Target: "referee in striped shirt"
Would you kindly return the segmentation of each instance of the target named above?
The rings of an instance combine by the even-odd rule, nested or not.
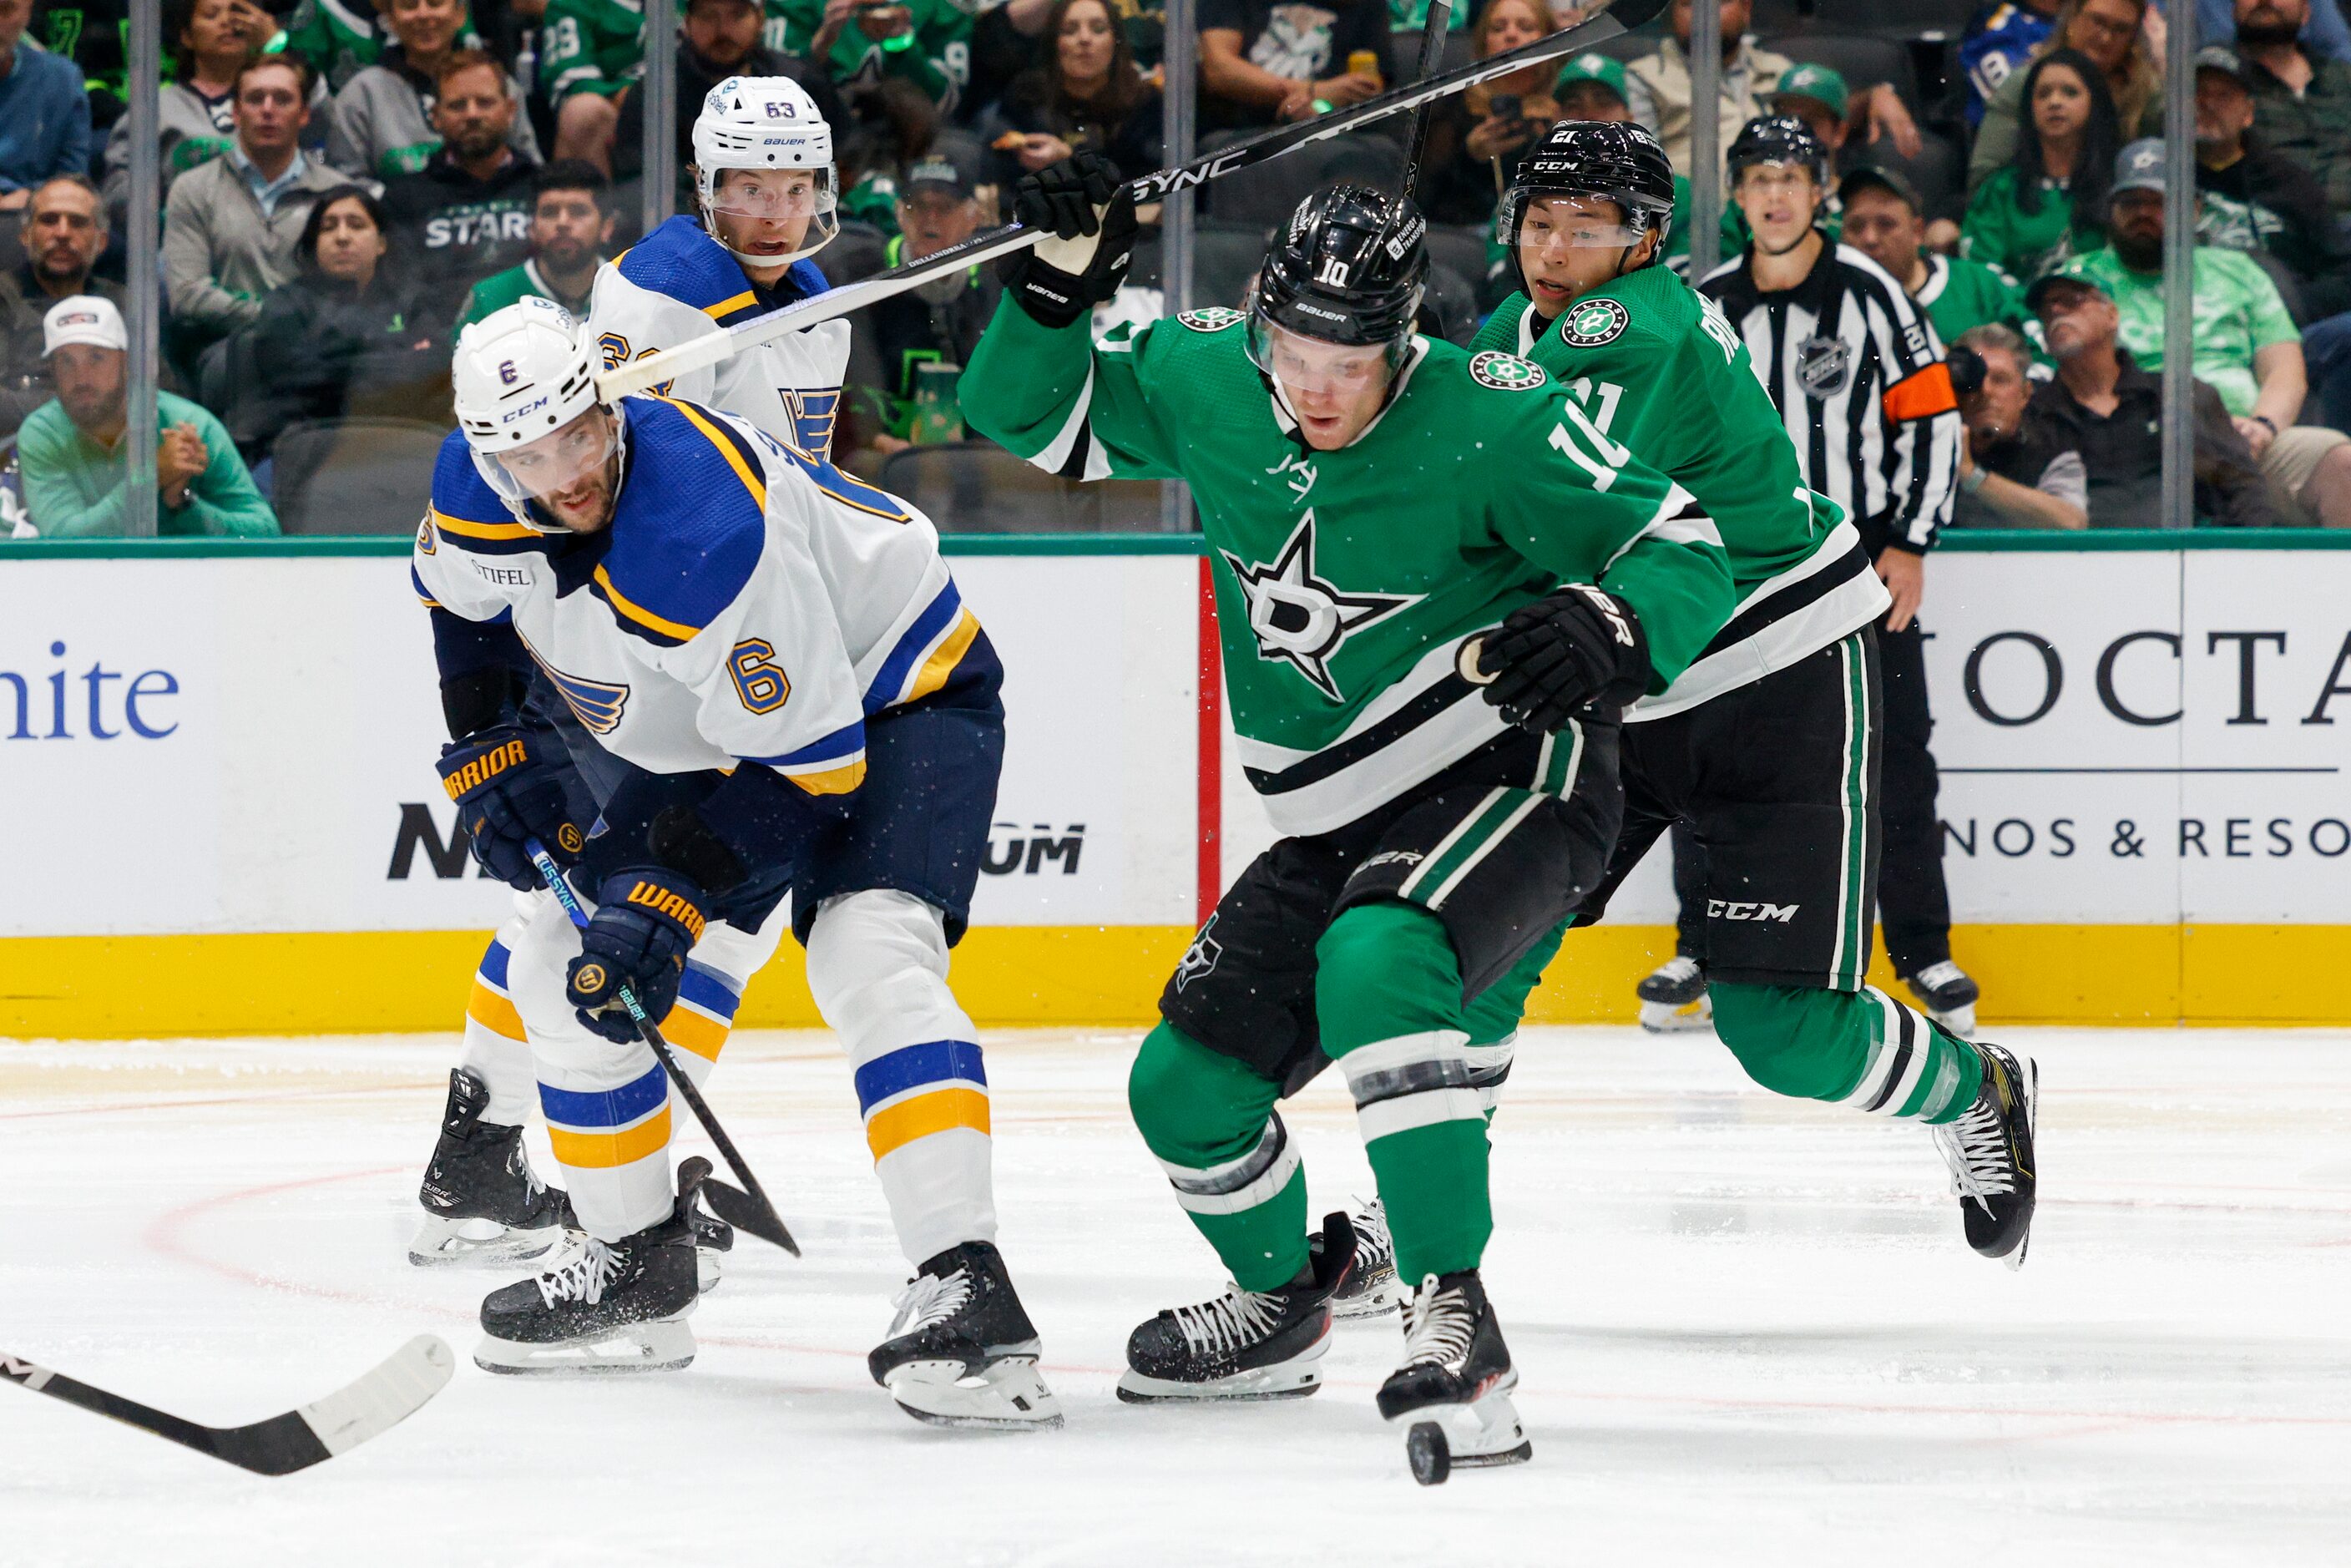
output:
[[[1889,959],[1938,1020],[1971,1033],[1976,985],[1951,962],[1927,692],[1917,612],[1924,589],[1923,559],[1951,514],[1963,429],[1948,369],[1932,328],[1900,284],[1857,249],[1831,242],[1815,222],[1830,188],[1827,152],[1799,120],[1780,115],[1750,121],[1732,145],[1728,162],[1731,191],[1753,236],[1746,249],[1700,282],[1743,339],[1795,445],[1806,484],[1844,507],[1894,600],[1879,642],[1885,679],[1886,744],[1881,795],[1884,848],[1879,899]]]

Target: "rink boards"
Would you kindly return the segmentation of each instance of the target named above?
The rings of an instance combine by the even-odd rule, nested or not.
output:
[[[191,543],[154,548],[0,544],[0,1036],[446,1029],[486,934],[511,895],[474,875],[431,765],[443,737],[428,632],[397,542]],[[1949,542],[1930,565],[1925,620],[1957,956],[1984,981],[1988,1020],[2351,1022],[2337,973],[2351,929],[2351,796],[2343,773],[2351,726],[2351,553],[2314,537],[2112,537]],[[1204,895],[1270,836],[1233,759],[1204,664],[1203,562],[1190,539],[955,540],[956,577],[1007,664],[1010,742],[996,824],[956,984],[985,1023],[1130,1023],[1148,1017]],[[1606,925],[1572,938],[1534,1008],[1542,1021],[1628,1019],[1631,980],[1670,948],[1671,893],[1654,860],[1627,888]],[[789,943],[746,1005],[750,1022],[814,1022]]]

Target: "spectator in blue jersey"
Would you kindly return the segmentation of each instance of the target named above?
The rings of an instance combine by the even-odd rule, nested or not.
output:
[[[90,109],[80,70],[69,61],[25,40],[31,16],[32,0],[0,0],[0,211],[17,211],[28,204],[33,189],[55,175],[89,172],[92,145]]]
[[[1971,16],[1959,46],[1958,58],[1966,85],[1963,114],[1971,131],[1982,121],[1986,99],[2012,74],[2023,68],[2053,32],[2061,0],[1991,0]]]

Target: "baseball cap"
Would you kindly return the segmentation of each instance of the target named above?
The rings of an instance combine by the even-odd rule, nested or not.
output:
[[[974,193],[979,183],[978,158],[970,148],[944,138],[935,147],[906,167],[900,182],[900,190],[909,194],[921,188],[944,189],[967,199]]]
[[[2059,287],[2072,287],[2083,288],[2105,298],[2111,298],[2103,286],[2087,269],[2081,256],[2067,262],[2055,270],[2034,280],[2027,288],[2024,298],[2027,309],[2037,315],[2048,295]]]
[[[1620,100],[1629,102],[1626,70],[1621,62],[1593,50],[1573,57],[1562,69],[1553,87],[1553,97],[1562,94],[1573,85],[1587,81],[1600,84],[1614,92]]]
[[[128,350],[127,329],[118,308],[111,302],[97,296],[78,295],[61,299],[50,308],[44,318],[45,359],[65,345],[77,344]]]
[[[2199,49],[2194,57],[2193,68],[2195,71],[2215,70],[2226,75],[2249,91],[2253,90],[2253,83],[2250,74],[2236,51],[2223,45],[2210,45]]]
[[[1771,97],[1775,107],[1790,97],[1809,98],[1822,103],[1833,116],[1842,119],[1847,112],[1849,89],[1842,74],[1829,67],[1807,63],[1793,66],[1781,77]]]
[[[2143,190],[2162,193],[2165,188],[2165,144],[2161,139],[2149,137],[2128,142],[2117,155],[2110,194],[2117,197],[2126,192]]]
[[[1915,214],[1923,215],[1923,202],[1914,183],[1899,170],[1864,163],[1842,174],[1839,180],[1840,198],[1849,201],[1854,193],[1862,188],[1873,186],[1885,190],[1907,205]]]

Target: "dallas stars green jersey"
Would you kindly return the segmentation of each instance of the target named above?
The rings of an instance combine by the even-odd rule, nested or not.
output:
[[[1720,627],[1733,599],[1716,530],[1686,493],[1609,439],[1539,368],[1507,353],[1470,354],[1447,343],[1417,339],[1389,406],[1350,447],[1311,451],[1247,354],[1240,312],[1205,309],[1090,341],[1084,325],[1049,330],[1007,298],[972,356],[960,387],[967,423],[1039,466],[1073,477],[1182,477],[1192,485],[1211,552],[1231,713],[1243,764],[1278,830],[1292,835],[1330,831],[1392,799],[1502,734],[1502,719],[1455,670],[1459,643],[1566,580],[1598,582],[1630,604],[1645,627],[1660,689]]]
[[[641,78],[643,71],[642,39],[643,22],[642,0],[548,0],[537,71],[549,99],[556,103],[582,91],[611,98]],[[685,113],[698,112],[699,105],[683,106]]]
[[[846,89],[871,86],[886,78],[903,78],[914,83],[944,112],[952,110],[970,78],[973,12],[951,0],[900,0],[912,11],[912,33],[886,42],[877,42],[862,32],[853,15],[840,29],[823,62],[832,79]],[[770,46],[807,59],[824,16],[825,0],[771,0],[767,37]],[[773,16],[783,18],[782,42],[776,44]]]
[[[520,265],[491,275],[474,284],[465,296],[452,333],[454,339],[463,329],[522,298],[535,297],[553,299],[581,320],[587,318],[590,295],[568,298],[557,293],[537,267],[535,259],[528,259]]]
[[[1602,435],[1623,444],[1688,492],[1719,528],[1738,593],[1739,612],[1666,693],[1643,699],[1626,716],[1635,721],[1685,709],[1794,663],[1873,618],[1887,601],[1855,532],[1835,502],[1807,488],[1784,423],[1756,374],[1748,349],[1713,303],[1662,266],[1643,268],[1578,298],[1549,323],[1518,293],[1499,308],[1471,346],[1525,355],[1557,377]]]

